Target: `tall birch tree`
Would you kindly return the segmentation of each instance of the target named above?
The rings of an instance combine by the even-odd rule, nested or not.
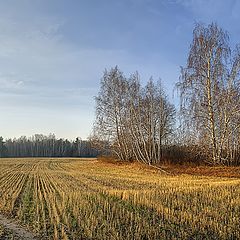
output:
[[[231,146],[236,144],[229,141],[235,133],[231,129],[232,125],[239,112],[239,89],[237,89],[239,73],[239,65],[240,59],[238,50],[234,51],[237,52],[233,58],[229,44],[229,37],[227,33],[215,24],[213,23],[206,27],[201,24],[197,24],[193,32],[193,40],[190,49],[186,67],[182,68],[180,81],[177,85],[180,91],[181,97],[181,113],[185,116],[185,120],[191,122],[191,125],[195,130],[198,142],[209,155],[209,161],[214,164],[224,164],[229,161],[228,152]]]

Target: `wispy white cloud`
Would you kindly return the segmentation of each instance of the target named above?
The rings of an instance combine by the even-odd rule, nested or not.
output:
[[[231,12],[234,11],[232,12],[236,11],[233,9],[239,9],[235,6],[240,2],[237,0],[227,0],[229,1],[221,0],[169,0],[173,3],[179,4],[183,6],[192,12],[196,20],[200,18],[203,20],[220,20],[219,17],[220,17],[226,21],[229,17],[232,17]]]
[[[0,118],[0,126],[1,134],[5,137],[13,137],[14,135],[29,134],[36,132],[54,132],[59,135],[72,138],[80,134],[84,139],[90,132],[94,115],[94,101],[93,96],[97,94],[99,79],[102,74],[104,69],[117,64],[124,66],[130,67],[131,56],[126,51],[111,49],[110,50],[92,47],[84,48],[73,43],[63,35],[62,30],[65,26],[65,19],[51,18],[42,15],[32,9],[28,11],[20,8],[16,15],[8,11],[0,10],[0,111],[5,112],[4,117]],[[5,10],[11,8],[10,6],[5,6]]]

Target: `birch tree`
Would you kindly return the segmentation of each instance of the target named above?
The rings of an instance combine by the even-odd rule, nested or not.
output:
[[[239,72],[239,51],[237,50],[235,56],[232,58],[231,50],[229,46],[229,37],[227,33],[215,24],[213,23],[206,27],[201,24],[197,24],[193,32],[193,40],[190,49],[186,68],[182,68],[180,81],[177,85],[180,91],[181,99],[181,113],[185,116],[185,120],[191,122],[191,126],[195,129],[197,140],[207,154],[209,152],[209,161],[214,164],[220,164],[228,162],[228,152],[233,143],[228,141],[233,137],[233,131],[229,131],[239,112],[239,90],[237,89]]]
[[[126,94],[128,90],[128,83],[122,72],[121,73],[117,66],[109,71],[105,71],[105,72],[101,81],[101,85],[99,93],[97,97],[95,98],[96,102],[96,120],[94,130],[95,133],[102,143],[109,142],[112,151],[117,155],[119,159],[124,160],[129,160],[131,157],[131,153],[127,136],[129,135],[126,127],[127,123],[127,107],[125,103],[126,99]]]
[[[169,103],[160,82],[159,81],[156,85],[151,78],[143,89],[140,87],[139,78],[138,74],[133,74],[130,81],[129,97],[129,101],[130,119],[129,123],[131,135],[131,142],[134,147],[133,151],[136,159],[141,160],[141,161],[150,165],[161,162],[162,158],[163,146],[169,136],[172,132],[174,126],[175,118],[175,109],[173,105]]]

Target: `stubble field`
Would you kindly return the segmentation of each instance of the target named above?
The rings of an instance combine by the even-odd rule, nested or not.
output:
[[[201,176],[193,176],[185,174],[173,175],[165,175],[153,170],[142,168],[135,164],[125,164],[121,165],[99,162],[95,159],[42,159],[38,158],[34,159],[0,159],[0,212],[4,215],[16,219],[37,234],[40,239],[183,239],[240,239],[240,179],[236,178]]]

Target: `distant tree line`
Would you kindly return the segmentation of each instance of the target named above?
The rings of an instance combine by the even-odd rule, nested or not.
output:
[[[136,160],[150,165],[170,161],[181,163],[190,162],[203,162],[215,165],[240,165],[240,44],[233,51],[230,47],[228,34],[213,22],[211,25],[196,24],[193,33],[193,40],[191,44],[186,66],[181,68],[181,74],[176,86],[180,95],[181,103],[180,110],[177,112],[166,96],[161,82],[155,82],[152,78],[143,86],[137,73],[133,73],[130,77],[126,77],[117,67],[105,71],[101,81],[100,90],[96,100],[96,119],[92,138],[92,142],[105,153],[114,155],[120,159],[127,161]]]
[[[67,139],[57,139],[54,134],[49,134],[48,136],[40,134],[36,134],[30,137],[23,136],[19,138],[7,139],[4,141],[2,137],[0,137],[0,157],[95,157],[98,155],[98,151],[94,148],[92,146],[90,142],[85,140],[81,140],[81,139],[77,137],[75,141],[71,141]]]

